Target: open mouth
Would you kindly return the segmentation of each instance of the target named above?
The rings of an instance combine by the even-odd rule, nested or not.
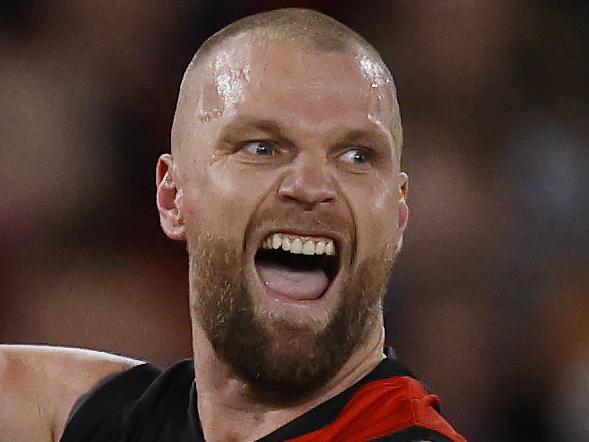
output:
[[[339,257],[337,251],[337,244],[333,239],[325,237],[305,236],[283,233],[273,233],[263,240],[255,256],[255,265],[261,280],[267,289],[275,295],[293,301],[315,300],[321,298],[328,289],[339,271]]]

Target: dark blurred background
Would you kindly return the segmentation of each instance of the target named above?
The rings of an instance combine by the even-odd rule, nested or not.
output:
[[[159,229],[154,202],[154,167],[157,156],[169,149],[169,134],[179,82],[191,55],[207,36],[242,15],[283,6],[307,6],[326,12],[363,34],[381,51],[396,78],[405,128],[404,169],[410,174],[410,224],[387,301],[388,340],[401,358],[444,400],[444,412],[471,441],[589,441],[589,119],[589,3],[585,1],[513,0],[415,0],[362,2],[246,0],[189,1],[109,0],[2,0],[0,12],[0,343],[41,343],[87,347],[148,359],[164,365],[191,354],[187,307],[186,257],[182,246],[166,240]]]

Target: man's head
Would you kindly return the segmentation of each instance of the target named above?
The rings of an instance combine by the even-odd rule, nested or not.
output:
[[[191,309],[194,325],[203,329],[217,354],[238,376],[260,391],[306,392],[329,380],[370,336],[382,333],[382,302],[388,278],[407,220],[406,192],[407,176],[400,172],[402,134],[396,95],[391,75],[374,49],[347,27],[317,12],[302,10],[281,10],[250,17],[235,23],[209,39],[196,54],[183,79],[172,132],[172,155],[162,155],[157,167],[158,205],[163,230],[173,239],[186,240],[190,259]]]

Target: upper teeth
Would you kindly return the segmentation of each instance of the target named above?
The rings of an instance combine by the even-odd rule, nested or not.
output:
[[[262,249],[281,249],[289,252],[293,254],[316,255],[323,255],[323,254],[332,256],[336,254],[335,246],[333,240],[328,238],[310,237],[301,236],[289,234],[275,233],[267,237],[262,243]]]

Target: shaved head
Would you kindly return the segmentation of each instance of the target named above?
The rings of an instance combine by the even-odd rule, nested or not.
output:
[[[270,11],[246,17],[229,25],[212,36],[199,48],[192,61],[191,66],[197,63],[208,54],[229,39],[246,33],[251,35],[255,40],[260,41],[278,40],[294,42],[304,47],[326,52],[336,51],[341,52],[347,51],[354,52],[360,48],[382,62],[378,53],[364,38],[340,22],[317,11],[293,8]]]
[[[354,56],[363,75],[370,83],[372,88],[381,88],[393,99],[387,100],[395,117],[391,124],[390,131],[400,154],[402,143],[402,128],[395,87],[392,75],[376,49],[360,35],[345,25],[330,17],[314,10],[292,8],[275,10],[246,17],[232,23],[209,38],[202,44],[192,59],[185,72],[180,89],[178,104],[172,131],[172,152],[178,149],[176,133],[180,123],[185,120],[182,114],[187,95],[193,95],[197,84],[207,80],[207,68],[212,67],[214,72],[224,60],[215,59],[228,45],[237,41],[253,45],[266,45],[276,42],[288,43],[306,52],[331,53],[344,53]],[[221,110],[214,108],[201,113],[198,119],[204,123],[215,117]]]

